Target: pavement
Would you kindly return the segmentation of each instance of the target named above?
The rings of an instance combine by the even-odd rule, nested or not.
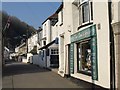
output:
[[[13,89],[14,90],[14,88],[81,88],[83,87],[81,87],[69,80],[65,78],[63,78],[53,71],[52,71],[42,68],[39,67],[34,65],[24,63],[11,61],[11,62],[6,63],[6,64],[3,71],[3,78],[2,87],[5,88],[13,88]]]

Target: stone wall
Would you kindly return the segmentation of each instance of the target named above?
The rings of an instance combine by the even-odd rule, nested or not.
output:
[[[113,26],[114,35],[114,39],[115,53],[115,68],[116,82],[116,86],[117,90],[120,90],[120,22],[116,22],[118,23],[115,23],[111,26]]]

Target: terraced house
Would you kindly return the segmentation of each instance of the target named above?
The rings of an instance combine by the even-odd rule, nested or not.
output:
[[[69,76],[81,82],[81,81],[86,83],[92,86],[93,84],[98,87],[110,89],[114,89],[116,88],[119,90],[120,72],[118,69],[119,67],[119,59],[120,54],[119,49],[119,32],[120,34],[119,26],[120,18],[118,17],[120,12],[118,12],[120,8],[120,5],[118,1],[112,0],[110,1],[106,0],[102,1],[90,0],[73,0],[69,1],[67,0],[63,0],[63,2],[53,15],[52,15],[45,20],[42,24],[42,28],[40,28],[38,37],[39,49],[38,54],[39,52],[38,63],[39,65],[45,67],[52,67],[54,66],[58,68],[58,74],[62,76],[62,77]],[[86,88],[90,88],[87,85]]]
[[[42,24],[42,29],[44,30],[40,31],[42,35],[40,38],[41,38],[40,43],[41,41],[41,45],[39,49],[40,51],[39,50],[40,65],[44,67],[49,67],[47,68],[52,67],[58,67],[59,63],[58,47],[58,34],[57,25],[58,19],[58,15],[59,14],[55,13],[54,14],[47,18]]]
[[[119,12],[118,12],[120,7],[118,2],[114,1],[114,0],[110,2],[107,0],[99,2],[95,0],[71,0],[73,1],[64,0],[63,3],[63,27],[64,33],[63,33],[58,36],[61,36],[59,40],[60,44],[60,46],[63,45],[62,49],[59,49],[59,52],[64,52],[63,53],[59,53],[59,58],[63,58],[58,61],[63,63],[60,65],[59,63],[59,71],[58,73],[63,76],[68,75],[72,76],[73,77],[86,82],[96,84],[94,85],[109,89],[112,88],[118,88],[119,86],[119,70],[118,72],[119,54],[118,48],[119,46],[118,42],[119,32],[119,18],[118,16]],[[115,52],[117,53],[114,53],[114,47],[115,48]],[[115,41],[116,43],[113,42]],[[117,73],[116,75],[114,74]]]

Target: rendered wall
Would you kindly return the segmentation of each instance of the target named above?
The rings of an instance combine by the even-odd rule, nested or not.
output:
[[[95,83],[97,85],[101,86],[105,88],[110,88],[110,49],[109,40],[110,42],[109,37],[109,26],[108,9],[108,5],[107,0],[104,1],[106,2],[96,2],[93,0],[93,24],[97,25],[96,26],[97,36],[97,52],[98,58],[97,56],[98,64],[98,81],[95,80],[94,82],[93,81],[91,76],[89,76],[79,73],[77,73],[77,66],[76,66],[77,64],[77,56],[74,57],[74,62],[75,60],[74,64],[76,67],[74,69],[74,70],[76,73],[72,74],[73,77],[78,78],[80,79],[91,83]],[[78,24],[77,18],[79,18],[74,14],[74,10],[76,14],[77,13],[76,9],[73,5],[73,18],[74,16],[73,21],[73,29],[74,29],[76,30],[72,30],[71,34],[78,32],[77,28],[80,26],[77,26]],[[75,52],[74,50],[74,55],[77,55],[76,50],[76,45],[74,46]],[[79,30],[79,31],[84,29],[85,28],[87,28],[87,26],[84,27],[81,27],[83,28]],[[100,23],[100,27],[98,30],[98,26]]]

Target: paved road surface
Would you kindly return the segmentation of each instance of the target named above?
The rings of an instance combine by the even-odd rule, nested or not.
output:
[[[69,80],[65,78],[63,78],[54,72],[38,67],[34,65],[27,64],[18,62],[8,62],[5,67],[3,73],[3,88],[79,88],[81,87],[77,85]]]

